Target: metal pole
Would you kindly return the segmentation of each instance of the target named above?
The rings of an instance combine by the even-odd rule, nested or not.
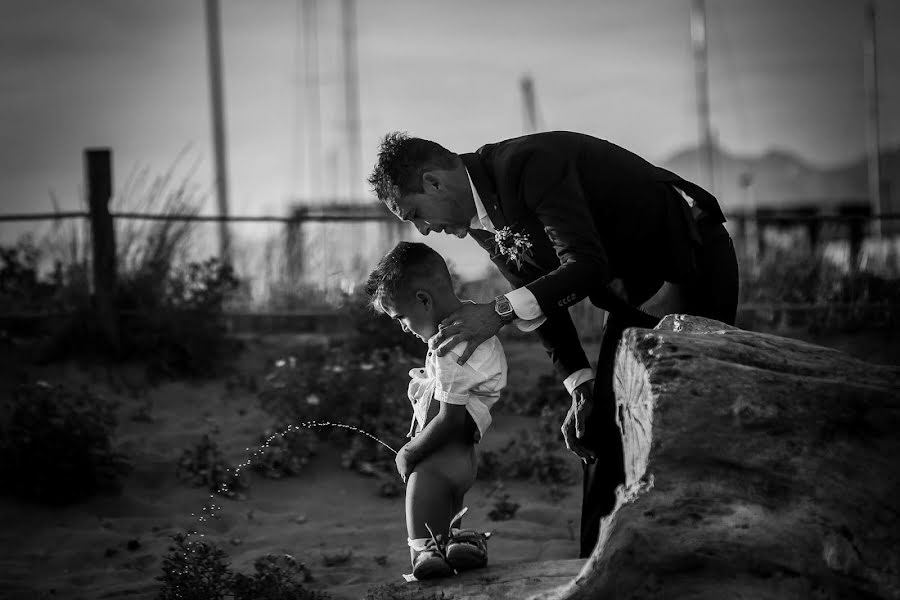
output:
[[[708,191],[715,195],[715,185],[712,129],[710,119],[708,70],[707,31],[706,6],[705,0],[693,0],[691,16],[691,34],[694,60],[700,148],[707,176]]]
[[[359,186],[362,178],[361,169],[360,105],[359,98],[357,43],[356,0],[343,0],[342,9],[344,44],[345,105],[347,134],[348,172],[347,171],[349,195],[351,202],[359,193]]]
[[[880,140],[879,135],[879,114],[877,52],[876,23],[875,5],[874,0],[868,0],[865,9],[864,68],[864,78],[867,109],[866,114],[866,120],[868,172],[868,186],[873,215],[877,217],[882,214]],[[873,234],[877,239],[881,238],[883,226],[881,220],[876,218],[872,220]]]
[[[520,87],[522,95],[523,107],[523,118],[526,133],[535,133],[538,129],[535,94],[534,89],[534,80],[532,76],[528,75],[523,75],[520,80]]]
[[[205,0],[210,84],[210,93],[212,112],[213,146],[214,154],[216,192],[219,212],[222,217],[227,217],[229,213],[226,146],[224,115],[224,99],[222,65],[221,20],[218,0]],[[223,218],[219,223],[220,260],[226,264],[231,264],[231,244],[227,221]]]
[[[318,35],[317,0],[302,0],[303,12],[302,16],[304,29],[304,52],[306,61],[305,76],[306,108],[307,166],[307,189],[308,197],[311,202],[318,202],[321,191],[321,173],[322,167],[321,140],[320,90],[318,56]]]

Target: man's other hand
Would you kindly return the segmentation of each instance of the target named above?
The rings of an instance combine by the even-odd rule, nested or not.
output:
[[[442,321],[439,325],[439,331],[429,339],[429,347],[435,350],[439,356],[443,356],[450,350],[461,342],[468,342],[467,346],[456,363],[464,364],[480,344],[496,334],[504,324],[494,309],[494,302],[480,304],[466,304]]]
[[[588,381],[575,388],[572,392],[572,404],[566,416],[561,429],[567,448],[578,456],[586,463],[596,461],[596,456],[584,444],[588,419],[593,409],[593,399],[591,391],[592,381]]]

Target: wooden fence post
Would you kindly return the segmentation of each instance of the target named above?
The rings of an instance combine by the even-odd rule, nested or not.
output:
[[[94,286],[93,305],[98,324],[106,342],[113,351],[119,352],[119,337],[118,318],[115,303],[117,274],[115,237],[113,219],[109,211],[109,204],[112,194],[112,179],[111,150],[107,148],[85,149],[84,154],[86,193],[89,205],[93,258],[93,282]]]

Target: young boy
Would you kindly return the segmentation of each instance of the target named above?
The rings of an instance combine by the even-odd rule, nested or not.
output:
[[[477,465],[475,445],[483,436],[491,422],[490,411],[506,384],[507,370],[506,358],[499,340],[493,337],[480,345],[464,365],[456,364],[466,346],[462,343],[441,358],[429,347],[424,368],[411,369],[408,393],[414,412],[409,442],[398,451],[396,462],[401,477],[406,483],[406,518],[413,573],[416,579],[442,577],[464,569],[484,566],[487,562],[486,536],[472,530],[450,529],[463,510],[463,498],[475,480]],[[442,257],[426,244],[401,242],[383,258],[369,276],[365,290],[374,308],[399,321],[404,331],[412,333],[426,343],[438,330],[438,324],[462,305],[453,288],[450,273]],[[441,540],[437,545],[431,535]]]

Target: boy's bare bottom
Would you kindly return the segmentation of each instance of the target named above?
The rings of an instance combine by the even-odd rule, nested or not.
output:
[[[474,445],[470,443],[454,442],[442,447],[417,464],[407,482],[406,495],[406,519],[409,539],[431,538],[426,522],[435,535],[448,533],[451,519],[462,509],[465,494],[473,485],[477,472],[477,458]],[[411,559],[415,559],[415,551],[411,549]]]

